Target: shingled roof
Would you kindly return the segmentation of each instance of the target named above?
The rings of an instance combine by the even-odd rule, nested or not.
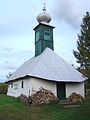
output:
[[[81,73],[80,73],[70,64],[56,54],[55,52],[48,48],[46,48],[39,56],[35,57],[32,58],[22,64],[12,75],[8,80],[8,82],[11,81],[28,76],[33,77],[45,79],[51,81],[49,80],[54,81],[69,82],[80,82],[84,81],[84,78],[83,78]]]

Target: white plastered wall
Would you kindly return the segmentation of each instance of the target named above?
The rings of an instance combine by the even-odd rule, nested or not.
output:
[[[48,90],[51,90],[54,94],[55,96],[56,94],[56,82],[44,80],[42,79],[31,78],[32,88],[32,94],[36,92],[37,91],[42,87]]]
[[[66,83],[66,97],[67,99],[69,95],[74,92],[78,94],[79,94],[84,97],[84,82],[80,82],[82,83]]]
[[[49,81],[41,79],[33,78],[23,78],[25,79],[21,79],[17,81],[13,81],[13,88],[9,87],[8,86],[8,90],[7,95],[11,96],[18,97],[22,94],[26,95],[26,96],[34,94],[36,91],[40,90],[41,86],[42,87],[46,89],[51,90],[56,96],[56,82]],[[18,84],[18,89],[15,89],[15,85]],[[22,80],[23,82],[24,88],[22,88]]]
[[[42,87],[46,89],[51,90],[54,94],[55,95],[57,96],[57,91],[56,82],[44,80],[43,79],[31,78],[23,78],[25,79],[21,79],[17,81],[13,81],[13,87],[14,88],[8,87],[8,90],[7,95],[17,97],[21,95],[22,94],[27,95],[25,96],[31,95],[35,93],[37,91]],[[67,99],[69,95],[74,92],[79,94],[84,97],[84,82],[80,82],[82,83],[66,83],[66,97]],[[15,84],[18,84],[18,89],[15,89],[15,85],[14,87]],[[22,80],[23,82],[24,88],[22,88]]]
[[[21,79],[17,81],[13,81],[12,84],[13,82],[13,89],[12,87],[8,87],[8,90],[7,95],[11,96],[18,97],[22,94],[26,95],[27,96],[30,94],[32,93],[30,93],[32,89],[31,86],[31,82],[30,78],[23,78],[25,79]],[[15,89],[15,85],[17,84],[18,85],[17,89]],[[22,80],[23,82],[23,89],[22,86]]]

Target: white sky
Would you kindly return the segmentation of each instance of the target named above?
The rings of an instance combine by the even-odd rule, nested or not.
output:
[[[41,11],[42,13],[43,3],[45,0],[32,0],[34,1],[28,0],[0,0],[0,82],[4,82],[6,80],[6,76],[9,72],[13,72],[14,71],[25,61],[33,56],[34,56],[34,42],[35,40],[33,28],[38,24],[36,20],[36,17]],[[54,46],[55,50],[54,50],[59,56],[63,57],[66,61],[70,63],[74,63],[76,67],[77,65],[75,61],[76,61],[72,53],[73,49],[76,49],[77,33],[80,33],[80,25],[83,15],[85,15],[86,11],[90,11],[90,0],[46,0],[46,5],[47,11],[52,17],[52,20],[50,24],[55,26],[54,33]]]

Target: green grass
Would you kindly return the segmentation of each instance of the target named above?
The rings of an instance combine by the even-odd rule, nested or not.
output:
[[[0,95],[0,120],[90,120],[90,97],[87,99],[86,100],[81,106],[77,107],[68,108],[64,108],[64,106],[59,104],[55,104],[51,103],[53,104],[34,106],[28,106],[21,102],[18,101],[20,100],[10,97],[9,97],[5,95]]]

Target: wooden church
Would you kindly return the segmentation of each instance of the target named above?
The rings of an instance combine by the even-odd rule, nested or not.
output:
[[[50,14],[46,13],[46,9],[44,6],[42,13],[40,13],[37,17],[38,25],[34,28],[35,32],[35,56],[30,59],[22,64],[11,76],[8,80],[7,82],[8,84],[8,90],[7,95],[17,97],[21,95],[21,94],[30,95],[34,94],[37,91],[42,87],[46,89],[50,90],[60,99],[64,99],[68,98],[69,95],[74,92],[79,94],[84,97],[84,79],[82,76],[82,74],[77,71],[73,66],[68,63],[63,59],[57,55],[54,51],[53,33],[53,29],[56,28],[48,23],[52,20],[51,19]]]

